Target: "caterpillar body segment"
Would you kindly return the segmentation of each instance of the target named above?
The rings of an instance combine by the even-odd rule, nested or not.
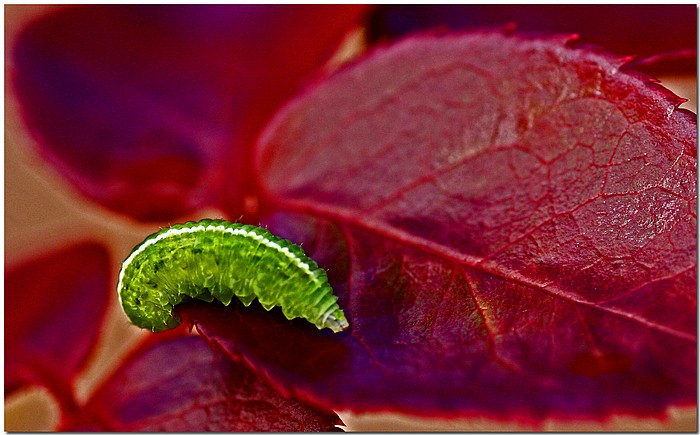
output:
[[[175,327],[181,322],[172,315],[173,307],[186,299],[197,299],[210,302],[215,299],[227,305],[236,297],[247,307],[256,298],[267,311],[278,305],[288,319],[302,317],[320,328],[329,328],[335,332],[347,329],[348,323],[328,282],[326,273],[298,246],[259,227],[220,220],[206,220],[179,224],[161,230],[149,236],[131,252],[122,264],[117,289],[124,312],[133,324],[157,332]]]

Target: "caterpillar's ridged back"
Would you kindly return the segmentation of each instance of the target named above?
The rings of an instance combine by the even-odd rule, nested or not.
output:
[[[326,272],[304,253],[300,247],[259,227],[220,220],[207,220],[171,226],[149,236],[135,248],[123,263],[119,278],[118,291],[122,307],[133,324],[156,332],[174,328],[180,321],[172,316],[173,307],[187,298],[199,299],[210,302],[217,299],[227,306],[235,296],[247,306],[256,298],[268,310],[278,305],[288,319],[303,317],[321,329],[327,327],[337,332],[346,328],[348,323],[327,280]]]

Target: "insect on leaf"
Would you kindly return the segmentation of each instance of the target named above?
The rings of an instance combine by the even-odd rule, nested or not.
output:
[[[123,263],[119,276],[118,291],[122,307],[132,323],[155,332],[173,328],[181,322],[172,315],[173,307],[188,299],[197,299],[210,302],[215,299],[228,306],[235,295],[247,307],[256,297],[267,311],[278,305],[288,319],[303,317],[321,329],[326,327],[338,333],[349,326],[327,279],[326,272],[304,253],[300,247],[259,227],[220,220],[206,220],[190,222],[163,229],[149,236],[135,248]]]

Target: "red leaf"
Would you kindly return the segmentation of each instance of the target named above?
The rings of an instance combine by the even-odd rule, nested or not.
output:
[[[282,111],[261,137],[257,166],[268,209],[294,211],[296,215],[276,215],[267,223],[271,230],[300,243],[327,270],[352,325],[349,333],[328,336],[299,323],[292,329],[272,314],[246,310],[191,308],[183,313],[213,345],[239,356],[282,388],[328,408],[361,411],[395,410],[426,415],[482,415],[500,419],[601,418],[618,413],[660,416],[667,406],[695,404],[696,386],[696,158],[695,115],[676,108],[681,100],[641,75],[619,70],[623,61],[590,50],[567,47],[568,38],[531,39],[487,32],[453,36],[411,38],[331,77]]]
[[[102,245],[95,243],[83,243],[37,258],[9,269],[5,276],[5,395],[29,384],[39,384],[47,386],[57,398],[64,409],[74,407],[72,384],[75,377],[83,367],[98,338],[112,291],[109,277],[112,272],[108,253]]]
[[[129,355],[114,375],[110,377],[83,408],[63,424],[61,430],[118,431],[173,431],[178,432],[201,431],[332,431],[340,421],[335,414],[321,412],[292,400],[280,396],[245,367],[233,362],[218,352],[209,348],[199,337],[190,336],[180,337],[167,334],[160,334],[152,337]]]
[[[254,136],[282,102],[292,95],[305,77],[325,61],[344,34],[367,7],[347,5],[144,5],[92,6],[70,7],[42,17],[24,28],[13,48],[10,75],[27,124],[37,138],[42,151],[81,192],[110,209],[143,220],[167,221],[200,207],[214,204],[228,208],[232,215],[240,216],[250,177],[249,155]]]

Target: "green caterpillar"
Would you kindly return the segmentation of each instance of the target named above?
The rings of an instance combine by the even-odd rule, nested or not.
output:
[[[320,328],[329,328],[335,332],[347,329],[348,323],[327,280],[326,272],[304,253],[302,248],[259,227],[220,220],[205,220],[174,225],[151,235],[138,245],[122,263],[117,289],[123,310],[134,325],[157,332],[176,327],[181,321],[172,315],[173,306],[190,298],[212,302],[215,298],[227,306],[235,295],[247,307],[256,297],[266,310],[278,305],[288,319],[302,317]]]

